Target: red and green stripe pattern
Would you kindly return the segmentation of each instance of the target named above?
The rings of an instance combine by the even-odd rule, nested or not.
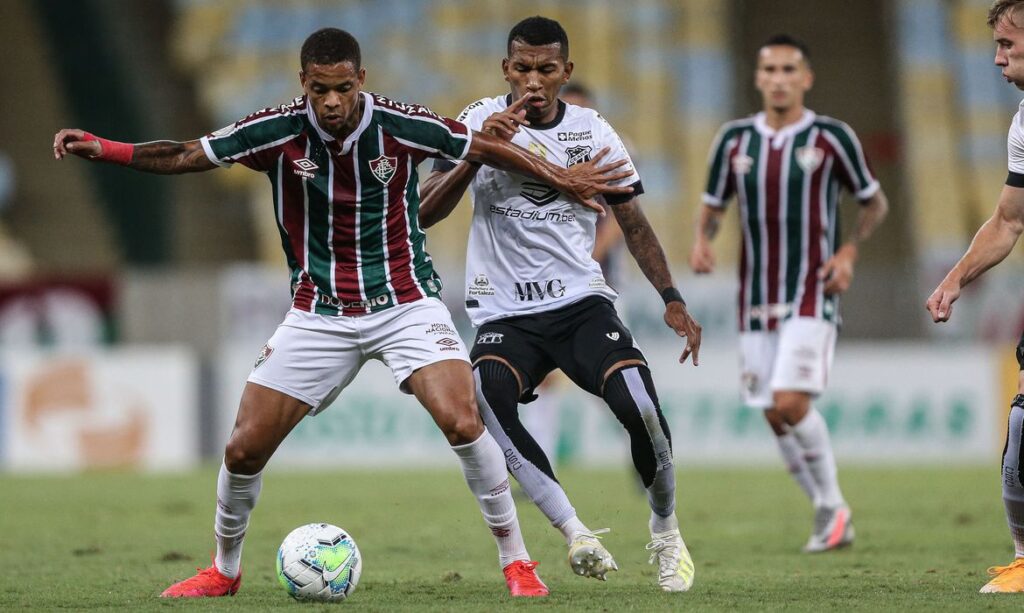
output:
[[[739,324],[742,331],[774,330],[782,319],[795,315],[838,321],[838,296],[824,295],[824,282],[818,278],[818,270],[834,253],[840,237],[838,205],[842,188],[864,201],[879,189],[854,132],[843,123],[827,117],[815,116],[784,136],[774,136],[759,129],[753,117],[724,124],[712,148],[704,203],[721,208],[735,195],[739,207],[742,236],[740,253]]]
[[[425,236],[417,221],[419,202],[417,165],[427,157],[462,158],[468,152],[471,136],[464,124],[437,116],[423,106],[395,103],[381,96],[369,95],[361,128],[344,143],[326,137],[315,127],[304,96],[287,105],[253,114],[231,127],[203,138],[210,159],[222,164],[237,162],[267,174],[271,182],[279,232],[291,273],[294,308],[326,315],[359,315],[439,295],[441,285],[425,247]]]

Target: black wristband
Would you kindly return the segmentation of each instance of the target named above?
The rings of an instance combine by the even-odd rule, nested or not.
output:
[[[671,302],[677,301],[686,306],[686,304],[677,288],[671,286],[664,289],[660,292],[662,298],[666,306]]]

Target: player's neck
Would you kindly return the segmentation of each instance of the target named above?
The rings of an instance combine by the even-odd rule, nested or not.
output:
[[[766,125],[776,131],[798,122],[803,116],[806,109],[803,105],[797,105],[783,110],[775,109],[769,107],[764,109]]]

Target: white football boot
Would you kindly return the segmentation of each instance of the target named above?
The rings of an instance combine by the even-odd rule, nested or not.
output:
[[[855,535],[850,508],[845,504],[835,508],[820,507],[815,511],[814,530],[803,549],[807,553],[819,553],[852,545]]]
[[[685,592],[692,587],[695,575],[695,568],[691,557],[678,529],[660,533],[651,533],[652,541],[646,546],[647,550],[652,552],[649,561],[650,565],[657,562],[659,570],[658,584],[663,591],[674,592]]]
[[[579,532],[574,535],[569,545],[568,558],[569,564],[575,574],[585,577],[591,577],[605,582],[607,572],[619,570],[609,551],[600,542],[599,534],[607,533],[609,528],[595,530],[591,532]]]

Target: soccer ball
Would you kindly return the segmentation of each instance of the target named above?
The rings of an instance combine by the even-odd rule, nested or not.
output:
[[[276,564],[278,579],[291,596],[299,600],[328,601],[341,601],[354,591],[361,575],[362,559],[356,543],[345,530],[327,523],[312,523],[297,528],[287,535],[279,548]]]

